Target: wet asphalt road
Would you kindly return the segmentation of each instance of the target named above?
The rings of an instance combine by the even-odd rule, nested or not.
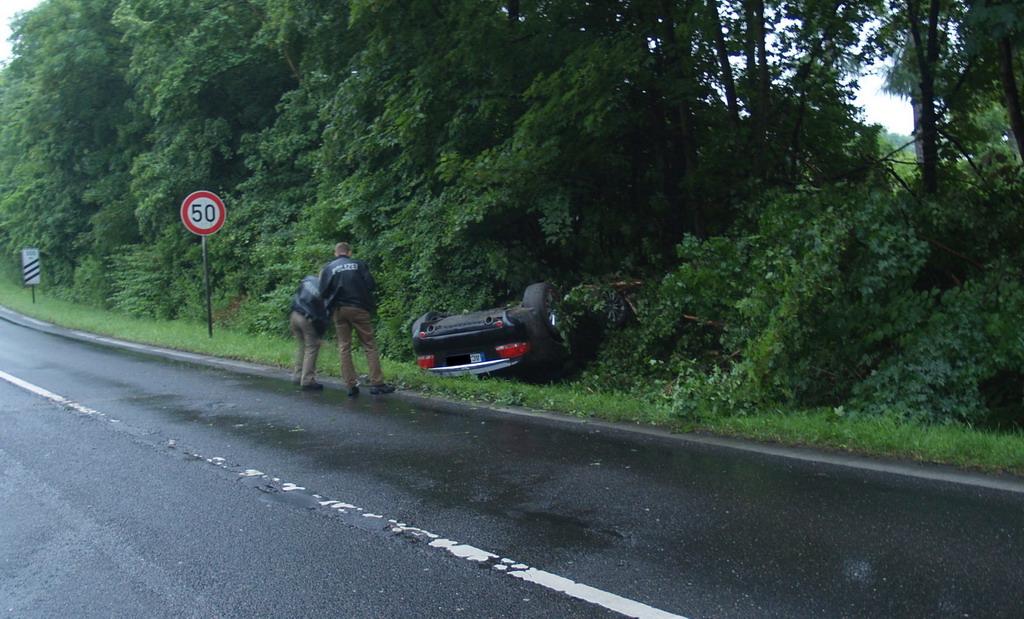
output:
[[[298,393],[281,372],[246,366],[224,368],[88,343],[0,320],[0,372],[68,399],[64,406],[4,379],[0,385],[0,617],[113,616],[238,617],[614,617],[616,603],[646,616],[729,617],[1024,617],[1024,483],[985,477],[982,484],[929,467],[911,467],[908,475],[844,465],[803,451],[795,458],[594,424],[439,403],[405,394],[348,398],[336,388],[320,393]],[[589,603],[528,581],[584,583]]]

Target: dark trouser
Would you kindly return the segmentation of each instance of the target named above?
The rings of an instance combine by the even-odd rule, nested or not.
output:
[[[340,365],[343,380],[350,388],[357,385],[357,376],[352,359],[352,331],[355,330],[366,356],[369,369],[370,385],[382,385],[384,380],[379,358],[379,354],[369,313],[366,309],[342,306],[334,311],[332,315],[337,333]]]
[[[298,380],[302,386],[308,386],[315,383],[316,362],[321,344],[321,339],[317,334],[312,322],[300,313],[292,311],[290,315],[290,323],[291,329],[298,342],[293,367],[293,381]]]

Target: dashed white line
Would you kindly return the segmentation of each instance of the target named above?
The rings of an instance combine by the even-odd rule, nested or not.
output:
[[[366,510],[346,502],[330,499],[314,494],[319,506],[345,513],[355,512],[365,518],[387,520],[391,532],[427,542],[430,547],[441,549],[460,559],[480,564],[488,564],[497,572],[517,578],[636,619],[687,619],[683,616],[675,614],[536,568],[470,545],[445,538],[439,535]],[[4,372],[0,370],[0,378],[12,384],[84,415],[112,423],[119,422],[106,414],[73,401]],[[240,478],[259,477],[275,483],[280,483],[279,489],[284,492],[297,492],[306,490],[303,486],[273,477],[255,469],[247,468],[238,473]],[[224,457],[205,458],[198,454],[190,454],[212,465],[226,469],[232,468]],[[168,446],[177,447],[172,439],[165,442]]]
[[[72,401],[47,390],[43,388],[27,382],[4,372],[0,370],[0,378],[19,387],[86,415],[103,419],[109,418],[103,413]]]

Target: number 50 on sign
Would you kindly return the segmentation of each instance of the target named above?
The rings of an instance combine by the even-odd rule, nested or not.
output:
[[[223,201],[214,193],[207,191],[196,191],[189,195],[183,202],[181,206],[181,218],[185,226],[195,234],[203,236],[210,235],[216,232],[223,226],[226,216],[226,211]]]

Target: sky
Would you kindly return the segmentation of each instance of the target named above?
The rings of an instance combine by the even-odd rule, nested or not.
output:
[[[867,122],[880,124],[892,133],[909,136],[913,130],[913,111],[909,101],[884,94],[881,90],[883,82],[882,78],[874,74],[862,76],[858,81],[860,88],[856,101],[857,104],[864,108],[864,114]]]
[[[10,44],[8,40],[11,34],[9,26],[10,22],[16,13],[33,8],[41,0],[0,0],[0,61],[5,61],[9,58],[11,53]]]
[[[860,91],[856,103],[864,108],[864,115],[867,122],[881,124],[890,132],[906,135],[911,134],[913,123],[911,107],[907,101],[885,95],[880,92],[881,78],[870,75],[860,78]],[[15,13],[34,7],[41,0],[0,0],[0,61],[9,58],[11,51],[8,39],[10,35],[9,24]]]

